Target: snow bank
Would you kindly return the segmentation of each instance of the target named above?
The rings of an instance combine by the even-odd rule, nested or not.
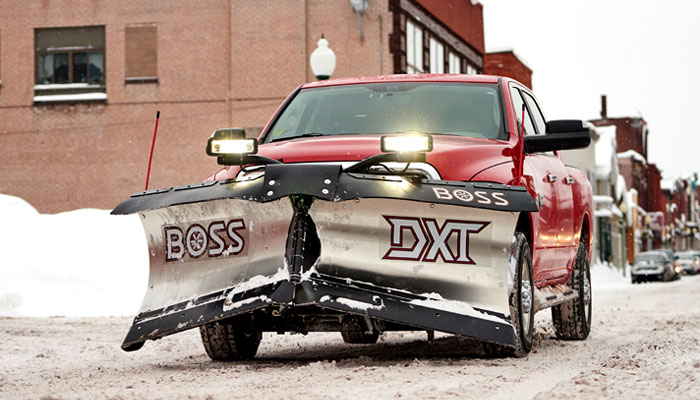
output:
[[[132,316],[137,313],[147,285],[148,275],[148,252],[144,233],[137,216],[111,216],[107,210],[86,209],[57,214],[40,214],[26,201],[12,196],[0,195],[0,219],[3,228],[0,232],[0,241],[3,251],[0,267],[0,316]]]
[[[593,290],[602,289],[619,289],[631,285],[631,282],[629,278],[629,271],[625,271],[627,276],[623,276],[621,271],[605,262],[603,263],[595,264],[591,265],[591,282]],[[625,270],[629,270],[628,266],[626,266]]]

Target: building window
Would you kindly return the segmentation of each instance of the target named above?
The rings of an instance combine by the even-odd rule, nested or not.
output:
[[[126,83],[157,83],[157,27],[153,24],[141,25],[127,26],[125,29],[125,75]]]
[[[35,75],[35,103],[49,102],[102,101],[106,100],[105,85],[105,41],[104,26],[93,26],[91,27],[52,28],[35,30],[35,50],[36,54]]]
[[[467,64],[466,73],[469,74],[478,74],[478,70],[472,64],[468,63]]]
[[[406,34],[407,38],[406,43],[407,73],[420,73],[424,72],[423,65],[423,30],[410,21],[406,21]]]
[[[429,44],[430,64],[430,73],[444,73],[445,60],[444,55],[444,45],[432,37],[431,36]]]
[[[452,52],[450,52],[448,58],[448,69],[449,67],[448,73],[453,74],[460,74],[461,72],[461,59],[459,56]]]

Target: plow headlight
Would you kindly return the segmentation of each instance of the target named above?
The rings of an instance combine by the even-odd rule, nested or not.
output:
[[[211,151],[212,155],[223,155],[246,154],[251,154],[256,152],[255,139],[239,139],[235,140],[213,140],[211,144]]]
[[[227,129],[221,129],[217,130],[212,134],[207,143],[207,154],[211,156],[222,157],[240,155],[253,154],[257,153],[257,140],[254,138],[245,138],[245,130],[238,128],[229,128]]]
[[[382,136],[381,141],[381,148],[382,152],[411,153],[423,153],[432,151],[433,145],[432,135],[397,135],[395,136]]]

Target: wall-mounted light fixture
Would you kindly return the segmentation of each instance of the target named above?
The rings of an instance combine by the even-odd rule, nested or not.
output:
[[[369,6],[368,0],[350,0],[351,6],[352,4],[353,12],[357,15],[360,34],[360,38],[364,40],[364,36],[362,22],[362,16]]]

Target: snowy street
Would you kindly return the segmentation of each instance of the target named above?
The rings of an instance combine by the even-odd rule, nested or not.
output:
[[[585,342],[555,341],[549,309],[537,314],[534,351],[525,359],[486,359],[477,343],[440,334],[430,343],[425,332],[385,333],[377,345],[345,345],[339,333],[312,333],[307,336],[266,334],[255,361],[235,363],[213,362],[206,356],[196,329],[147,343],[142,350],[128,354],[119,348],[143,297],[148,271],[147,250],[138,218],[109,216],[105,210],[83,210],[51,215],[37,213],[28,203],[10,196],[0,196],[0,210],[7,229],[0,231],[0,240],[11,250],[0,265],[0,353],[0,399],[189,398],[199,399],[250,398],[513,398],[700,398],[700,276],[683,277],[680,281],[634,285],[602,264],[592,267],[593,303],[593,330]],[[44,238],[53,238],[38,244],[25,238],[36,237],[35,227],[41,227]]]
[[[604,278],[594,273],[594,314],[593,331],[586,342],[564,342],[552,339],[551,317],[548,309],[538,314],[535,349],[526,359],[483,359],[478,346],[466,341],[440,335],[430,344],[424,332],[384,334],[377,345],[357,346],[345,345],[338,333],[285,336],[266,334],[255,362],[227,363],[211,362],[204,352],[196,329],[155,342],[148,342],[141,351],[124,353],[119,346],[131,322],[131,318],[1,318],[0,325],[3,339],[0,343],[0,398],[73,399],[112,398],[116,399],[147,398],[217,399],[232,398],[464,398],[659,398],[700,399],[700,276],[686,277],[677,282],[636,285]]]

